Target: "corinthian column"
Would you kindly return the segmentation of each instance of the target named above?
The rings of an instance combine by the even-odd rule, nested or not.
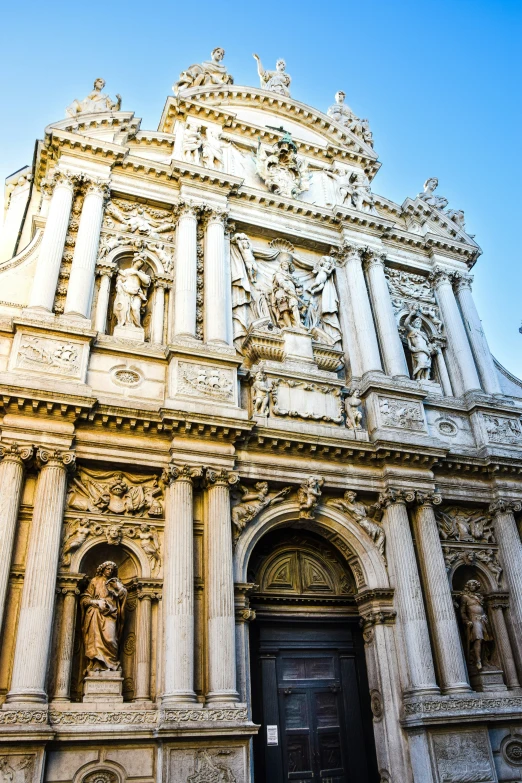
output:
[[[503,499],[498,499],[490,505],[489,511],[494,516],[494,525],[501,563],[504,569],[504,575],[508,586],[510,597],[510,614],[514,632],[514,636],[518,643],[522,654],[522,544],[514,516],[514,512],[521,511],[522,503]]]
[[[395,584],[398,617],[404,640],[407,665],[411,690],[416,693],[438,693],[425,611],[406,505],[414,499],[414,492],[408,493],[401,490],[388,489],[378,497],[380,505],[385,509],[384,524],[386,529],[388,561]]]
[[[416,492],[416,500],[419,505],[414,516],[414,530],[424,588],[424,592],[440,678],[441,689],[445,693],[459,693],[471,691],[467,679],[467,672],[463,656],[456,616],[437,527],[433,504],[439,505],[442,497],[437,493],[432,494]]]
[[[385,255],[369,251],[366,255],[366,269],[370,292],[379,338],[381,350],[383,355],[386,372],[389,376],[410,378],[401,339],[398,330],[397,324],[385,275]]]
[[[216,210],[211,213],[207,219],[205,243],[205,263],[204,268],[205,290],[207,294],[205,298],[205,341],[210,342],[227,343],[227,323],[228,319],[227,304],[229,298],[227,290],[227,278],[225,246],[225,229],[226,213]]]
[[[165,508],[163,609],[165,648],[165,691],[161,698],[164,705],[194,704],[197,696],[194,691],[194,561],[193,528],[193,480],[202,475],[202,468],[170,464],[163,474],[163,479],[166,485]]]
[[[229,487],[239,480],[238,474],[225,470],[206,469],[206,483],[208,488],[207,552],[207,577],[206,581],[208,622],[208,658],[209,692],[207,696],[207,704],[214,706],[230,706],[238,702],[239,695],[236,689],[235,615],[232,549],[232,540]]]
[[[503,671],[507,687],[511,689],[520,687],[519,681],[508,631],[504,615],[504,611],[508,609],[508,596],[504,593],[491,593],[487,598],[487,604],[492,621],[494,632],[494,637],[500,653]]]
[[[362,266],[363,249],[347,244],[344,249],[346,253],[345,258],[345,266],[349,297],[348,306],[350,313],[351,336],[356,348],[358,356],[358,361],[362,374],[372,371],[382,372],[382,368],[374,323]]]
[[[65,498],[67,469],[74,466],[75,456],[72,452],[62,452],[39,449],[37,459],[41,469],[36,489],[32,522],[30,531],[20,612],[18,624],[11,687],[6,699],[7,703],[30,702],[42,703],[48,701],[45,687],[50,641],[52,632],[56,581]]]
[[[72,205],[74,190],[73,177],[65,173],[59,171],[54,187],[37,264],[30,300],[29,307],[42,309],[52,313],[58,279],[65,243]]]
[[[502,393],[498,376],[477,309],[472,295],[471,286],[473,280],[472,276],[457,274],[456,277],[455,288],[465,327],[471,346],[472,351],[479,373],[483,388],[487,393],[501,395]]]
[[[197,212],[194,206],[187,204],[182,204],[180,209],[176,235],[176,242],[174,316],[174,336],[188,335],[195,337],[196,331],[197,264]]]
[[[0,585],[0,631],[1,633],[7,594],[15,534],[24,476],[24,463],[30,459],[33,453],[32,447],[22,446],[15,443],[9,445],[0,446]]]
[[[83,575],[61,575],[59,582],[59,589],[64,596],[58,646],[58,657],[54,701],[70,702],[70,686],[74,647],[75,626],[77,603],[77,597],[79,593],[78,584]]]
[[[75,246],[64,311],[65,314],[78,315],[89,319],[91,306],[95,275],[95,267],[98,250],[105,201],[109,194],[108,184],[95,181],[88,185],[83,204]]]
[[[442,268],[436,267],[432,276],[447,335],[447,353],[449,360],[449,368],[453,388],[456,394],[460,395],[468,391],[481,389],[480,383],[467,335],[453,290],[450,275]]]

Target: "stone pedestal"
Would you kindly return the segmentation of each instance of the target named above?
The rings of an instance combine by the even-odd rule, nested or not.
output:
[[[125,326],[117,326],[114,328],[113,335],[114,337],[121,338],[128,340],[133,340],[137,342],[145,342],[145,333],[143,327],[137,327],[130,325]]]
[[[122,688],[123,682],[123,677],[120,671],[107,671],[87,676],[84,681],[84,691],[83,702],[123,702]]]
[[[502,670],[497,669],[495,668],[478,670],[471,666],[469,668],[470,681],[473,689],[478,692],[491,691],[500,691],[507,690],[504,682]]]
[[[286,360],[298,362],[304,362],[308,364],[315,364],[314,360],[314,356],[311,336],[298,330],[288,328],[281,331],[284,339]]]

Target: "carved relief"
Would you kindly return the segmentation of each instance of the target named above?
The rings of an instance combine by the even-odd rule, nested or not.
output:
[[[379,397],[379,410],[382,426],[420,431],[425,430],[424,418],[421,404],[416,402],[412,402],[401,399]]]
[[[306,159],[297,154],[297,147],[290,133],[285,131],[283,137],[276,142],[269,151],[265,150],[259,141],[256,157],[256,169],[260,178],[266,185],[269,191],[275,194],[290,197],[297,198],[301,193],[309,190],[311,177]]]
[[[491,549],[459,548],[445,545],[443,548],[443,553],[446,566],[448,572],[453,571],[460,565],[474,566],[481,564],[492,574],[498,586],[500,586],[502,577],[503,570],[499,562],[496,550]]]
[[[292,487],[287,487],[272,495],[269,494],[269,487],[268,482],[257,482],[253,488],[243,486],[239,486],[236,494],[237,502],[232,508],[231,514],[233,526],[233,532],[235,540],[237,540],[247,525],[259,514],[261,510],[269,506],[282,502],[289,494],[292,490]]]
[[[496,443],[514,445],[518,445],[522,444],[522,432],[519,420],[516,420],[501,416],[497,416],[485,414],[484,419],[489,442]]]
[[[265,373],[261,370],[256,373],[252,384],[253,404],[253,411],[254,415],[269,416],[270,394],[272,387],[272,383],[268,381]]]
[[[436,301],[429,281],[425,276],[414,274],[400,270],[385,267],[385,274],[392,299],[397,298],[401,299],[405,298],[417,300],[435,305]]]
[[[223,146],[220,140],[221,136],[211,126],[194,125],[187,122],[183,137],[183,143],[182,154],[185,161],[208,168],[218,170],[222,170],[224,161]]]
[[[209,397],[223,401],[234,402],[234,378],[232,370],[213,367],[205,364],[199,365],[189,362],[179,361],[178,366],[178,378],[177,389],[178,393],[193,396]]]
[[[67,502],[67,509],[95,513],[110,513],[118,515],[159,517],[163,516],[163,488],[160,484],[157,477],[139,477],[121,472],[113,472],[103,473],[80,468],[76,476],[71,480]]]
[[[501,749],[501,753],[504,759],[510,766],[517,767],[522,767],[522,736],[518,735],[510,735],[502,742]]]
[[[135,203],[121,199],[113,199],[106,205],[104,225],[109,228],[113,228],[119,224],[122,230],[141,237],[145,237],[158,241],[172,241],[173,237],[174,224],[171,211],[142,206]]]
[[[439,783],[461,783],[466,780],[472,783],[493,783],[496,779],[496,774],[494,770],[489,747],[489,739],[485,731],[480,729],[465,731],[453,731],[449,733],[433,733],[431,737],[437,768]]]
[[[324,479],[319,476],[309,476],[301,485],[298,490],[297,498],[299,505],[299,518],[314,519],[316,509],[319,503],[319,499],[322,493],[322,487],[324,483]]]
[[[35,757],[32,755],[0,755],[0,783],[30,783],[33,777]]]
[[[382,512],[377,505],[368,506],[360,501],[356,501],[356,493],[352,491],[346,491],[343,498],[332,498],[327,500],[325,504],[338,509],[348,514],[369,536],[374,542],[381,556],[385,559],[385,542],[386,538],[384,530],[380,523]]]
[[[119,778],[114,772],[106,770],[100,770],[98,771],[90,772],[82,779],[82,783],[119,783]]]
[[[472,512],[466,511],[458,507],[446,507],[443,509],[437,509],[435,513],[439,530],[439,534],[442,540],[446,540],[464,542],[495,543],[495,539],[491,519],[489,515],[481,512]]]
[[[19,347],[15,361],[15,368],[48,373],[70,377],[80,378],[82,374],[82,365],[84,346],[80,343],[50,338],[36,337],[22,333]]]
[[[226,765],[217,763],[206,750],[196,752],[195,756],[194,773],[187,778],[187,783],[236,783],[236,778],[231,769]]]
[[[270,393],[272,400],[272,413],[276,416],[308,419],[339,424],[343,421],[343,407],[340,387],[331,386],[314,383],[277,378],[272,383]]]
[[[362,413],[359,409],[362,404],[362,401],[359,395],[360,393],[358,389],[354,387],[353,389],[349,390],[348,395],[345,397],[344,404],[346,418],[345,423],[347,428],[355,430],[361,429]]]
[[[327,113],[334,121],[347,128],[373,148],[373,135],[370,128],[368,119],[359,119],[345,102],[346,94],[342,91],[338,91],[335,95],[335,103],[328,108]]]

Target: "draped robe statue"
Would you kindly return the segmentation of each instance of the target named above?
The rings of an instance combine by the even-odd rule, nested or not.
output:
[[[85,655],[88,660],[86,675],[96,672],[120,670],[119,649],[123,627],[127,591],[118,577],[118,570],[116,564],[111,561],[106,561],[97,568],[96,575],[91,580],[87,588],[80,598],[82,613],[82,631],[85,650]]]

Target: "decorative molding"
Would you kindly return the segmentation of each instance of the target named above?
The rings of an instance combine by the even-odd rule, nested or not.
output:
[[[225,721],[228,722],[240,722],[248,720],[247,708],[232,709],[204,709],[195,710],[169,709],[165,710],[160,713],[160,719],[162,723],[194,723],[217,722]]]
[[[272,383],[270,393],[272,401],[272,414],[276,416],[305,419],[328,422],[339,424],[343,423],[343,406],[341,390],[339,387],[324,385],[313,382],[296,381],[290,379],[276,378]],[[300,407],[291,409],[290,404],[298,402]]]

